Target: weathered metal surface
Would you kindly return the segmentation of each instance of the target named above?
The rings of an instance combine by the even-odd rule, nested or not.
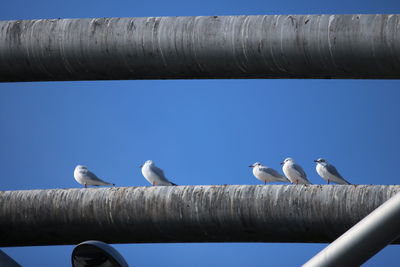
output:
[[[15,246],[65,244],[76,244],[86,240],[100,240],[107,243],[147,243],[170,242],[331,242],[381,204],[400,190],[400,186],[334,185],[232,185],[228,186],[184,186],[66,189],[15,191],[0,191],[0,246]]]
[[[19,81],[94,80],[141,79],[244,78],[345,78],[400,79],[400,15],[367,15],[355,14],[353,15],[275,15],[251,16],[172,17],[118,18],[22,20],[14,21],[0,21],[0,82]]]

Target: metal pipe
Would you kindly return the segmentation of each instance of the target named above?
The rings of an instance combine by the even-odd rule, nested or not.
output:
[[[18,246],[76,244],[86,240],[100,240],[107,243],[157,243],[180,242],[331,242],[400,190],[400,186],[335,185],[227,185],[225,186],[183,186],[63,189],[16,191],[0,191],[0,246]]]
[[[21,265],[19,264],[12,258],[1,250],[0,251],[0,266],[5,267],[21,267]]]
[[[81,243],[76,246],[72,252],[71,258],[71,262],[73,267],[97,266],[118,267],[129,267],[128,263],[125,260],[121,254],[114,248],[108,244],[100,241],[93,240],[89,240]]]
[[[247,16],[171,17],[122,18],[64,19],[19,20],[15,21],[0,21],[0,82],[82,80],[159,79],[273,78],[345,78],[400,79],[400,15],[364,14],[352,15],[271,15]]]
[[[373,256],[382,249],[400,236],[400,194],[396,194],[349,230],[303,265],[304,267],[359,266]]]

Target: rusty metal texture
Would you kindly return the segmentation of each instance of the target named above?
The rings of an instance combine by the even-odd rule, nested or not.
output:
[[[400,190],[400,186],[364,185],[230,185],[226,186],[185,186],[61,189],[18,191],[0,191],[0,246],[19,246],[76,244],[86,240],[100,240],[107,243],[158,243],[183,242],[331,242]]]
[[[0,21],[0,82],[37,81],[147,79],[281,78],[345,78],[400,79],[400,15],[364,14],[352,15],[286,15],[183,17],[111,18],[77,19],[56,19]]]

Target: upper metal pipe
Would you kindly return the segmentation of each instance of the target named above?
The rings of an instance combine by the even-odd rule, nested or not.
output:
[[[110,243],[203,242],[331,242],[400,190],[400,186],[334,185],[230,185],[228,186],[180,186],[68,189],[16,191],[0,191],[0,246],[21,246],[67,244],[76,244],[86,240],[99,240]]]
[[[122,18],[66,19],[56,19],[0,21],[0,82],[25,81],[100,80],[137,79],[250,78],[345,78],[400,79],[400,15],[356,15],[275,15],[251,16],[172,17]]]

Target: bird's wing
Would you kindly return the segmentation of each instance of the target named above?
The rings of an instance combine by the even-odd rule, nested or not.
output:
[[[296,164],[293,164],[293,168],[301,175],[301,177],[307,180],[307,176],[306,174],[300,165]]]
[[[341,179],[345,182],[349,184],[351,184],[344,178],[343,178],[337,170],[336,167],[330,164],[327,164],[326,167],[327,171],[333,175]]]
[[[164,181],[165,182],[169,182],[170,184],[170,181],[166,178],[164,173],[162,169],[161,169],[156,166],[153,166],[151,167],[155,174],[159,176],[160,180]]]
[[[88,179],[95,181],[101,182],[105,182],[104,181],[97,177],[95,174],[88,170],[87,170],[83,172],[84,176]]]
[[[332,164],[327,164],[326,167],[327,171],[333,175],[338,177],[342,179],[344,178],[339,174],[339,173],[335,167],[336,166],[330,165]]]
[[[267,173],[273,176],[274,177],[284,177],[275,170],[271,168],[266,167],[262,167],[258,169],[261,171]]]

